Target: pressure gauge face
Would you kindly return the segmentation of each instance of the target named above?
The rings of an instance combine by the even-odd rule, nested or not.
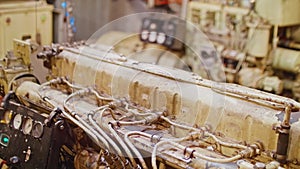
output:
[[[33,120],[30,118],[26,118],[23,124],[22,129],[24,134],[30,134],[31,131],[33,127]]]
[[[13,123],[13,127],[18,130],[18,128],[19,130],[22,123],[22,115],[21,114],[17,114],[14,116]]]
[[[42,123],[40,122],[36,122],[33,127],[32,132],[32,136],[36,138],[40,138],[42,136],[44,128]]]

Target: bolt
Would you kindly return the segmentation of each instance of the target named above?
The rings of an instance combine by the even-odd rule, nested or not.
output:
[[[60,130],[64,130],[64,125],[60,125],[59,128]]]

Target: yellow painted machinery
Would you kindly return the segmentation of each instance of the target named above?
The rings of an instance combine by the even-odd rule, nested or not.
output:
[[[5,97],[4,103],[11,106],[4,107],[4,111],[16,104],[23,105],[34,110],[33,114],[24,115],[15,108],[2,125],[7,126],[7,131],[13,130],[26,138],[37,137],[41,140],[47,137],[47,131],[42,135],[37,135],[34,126],[36,119],[35,114],[41,114],[46,118],[42,126],[57,124],[59,130],[69,134],[60,146],[59,164],[68,164],[74,160],[74,168],[212,168],[299,168],[299,112],[300,104],[294,100],[233,84],[227,84],[206,80],[191,72],[144,63],[129,59],[110,50],[102,50],[94,45],[75,44],[64,46],[56,45],[39,54],[39,58],[44,58],[51,73],[52,80],[40,85],[30,82],[24,82],[16,91],[16,97]],[[27,155],[16,155],[21,160],[17,163],[7,162],[13,166],[20,166],[24,167],[32,165],[35,161],[34,153],[41,150],[37,148],[31,148]],[[6,134],[11,140],[14,136]],[[32,119],[32,125],[27,119]],[[63,123],[58,119],[64,119]],[[2,150],[1,155],[6,154]]]

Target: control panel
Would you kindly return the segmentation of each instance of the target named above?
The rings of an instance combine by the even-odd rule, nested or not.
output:
[[[10,100],[4,100],[5,104],[0,110],[0,156],[10,168],[16,169],[20,168],[25,169],[25,168],[32,169],[41,169],[60,168],[59,160],[60,150],[64,139],[57,139],[60,138],[66,137],[65,131],[65,127],[62,127],[64,121],[58,121],[54,124],[45,123],[49,119],[45,116],[39,113],[37,110],[24,106],[16,101]]]

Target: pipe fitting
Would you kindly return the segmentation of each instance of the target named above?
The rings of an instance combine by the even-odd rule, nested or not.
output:
[[[160,141],[162,137],[154,134],[152,135],[151,136],[150,141],[155,144],[159,142]]]
[[[184,158],[186,159],[190,159],[194,158],[193,152],[194,154],[195,150],[194,149],[187,147],[184,149],[183,155],[184,153]]]

